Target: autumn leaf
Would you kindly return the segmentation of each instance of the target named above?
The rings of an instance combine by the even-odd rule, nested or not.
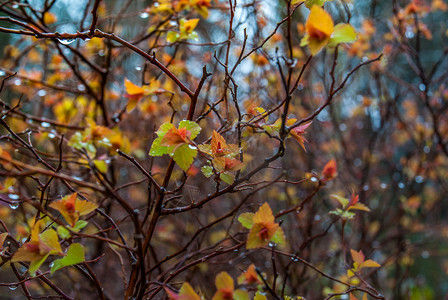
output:
[[[323,47],[327,45],[330,40],[332,34],[334,30],[334,24],[332,19],[330,15],[322,8],[318,5],[313,5],[310,12],[309,16],[305,25],[306,33],[304,37],[301,41],[300,46],[308,45],[312,55],[316,55]]]
[[[275,220],[271,209],[267,203],[264,203],[255,214],[245,213],[240,215],[238,219],[242,225],[250,230],[248,235],[246,248],[251,249],[261,247],[268,245],[270,241],[281,244],[284,243],[284,234],[282,228],[276,223],[273,221]],[[249,219],[252,217],[252,220]]]
[[[350,251],[352,258],[354,262],[353,264],[353,268],[349,269],[347,272],[347,277],[351,277],[355,275],[355,273],[359,272],[364,268],[376,268],[381,266],[381,265],[371,259],[365,260],[365,256],[361,250],[359,252],[355,250],[351,249]]]
[[[1,234],[0,235],[0,251],[4,250],[3,249],[3,245],[8,235],[8,234],[9,233],[5,232]]]
[[[305,134],[305,130],[313,123],[311,122],[308,123],[304,124],[291,129],[290,133],[293,138],[297,141],[302,148],[306,151],[306,149],[304,143],[308,141],[302,136]]]
[[[126,108],[128,112],[132,111],[136,106],[139,101],[144,95],[145,91],[143,88],[136,85],[126,78],[124,80],[124,84],[126,92],[125,97],[129,98],[129,102],[127,108]]]
[[[66,196],[60,200],[51,203],[50,207],[60,212],[64,218],[71,227],[74,227],[80,217],[88,214],[95,210],[99,206],[89,201],[77,199],[77,193],[73,193],[73,194]]]
[[[14,262],[25,261],[30,262],[29,271],[30,275],[33,276],[37,270],[50,255],[56,255],[63,256],[62,250],[58,240],[58,236],[55,230],[51,229],[48,229],[42,233],[39,234],[39,230],[36,230],[40,228],[38,221],[33,228],[30,241],[22,245],[15,253],[11,261]]]
[[[166,123],[162,124],[156,134],[159,136],[154,141],[151,147],[149,155],[154,156],[161,156],[167,154],[169,154],[179,166],[185,171],[187,171],[193,162],[197,154],[197,148],[191,141],[200,133],[201,127],[195,122],[184,120],[179,123],[179,127],[177,128],[171,123]]]
[[[329,181],[333,179],[337,176],[337,165],[335,160],[334,159],[330,159],[332,160],[328,161],[324,168],[322,172],[323,179],[326,181]]]
[[[234,282],[233,280],[227,272],[222,272],[217,275],[215,279],[215,283],[217,290],[214,295],[212,299],[213,300],[222,300],[233,299],[234,287]]]
[[[201,300],[201,298],[194,290],[189,283],[185,282],[184,281],[178,295],[166,287],[164,287],[165,290],[168,296],[169,300]]]
[[[255,265],[253,264],[251,264],[246,271],[243,272],[238,278],[238,284],[246,284],[261,283],[261,281],[255,269]]]

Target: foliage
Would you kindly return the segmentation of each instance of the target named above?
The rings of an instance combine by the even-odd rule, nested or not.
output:
[[[443,299],[448,293],[447,223],[448,133],[447,30],[448,4],[443,0],[360,1],[336,0],[233,1],[215,0],[104,1],[21,0],[0,2],[0,259],[0,295],[8,298],[220,300],[309,299]]]

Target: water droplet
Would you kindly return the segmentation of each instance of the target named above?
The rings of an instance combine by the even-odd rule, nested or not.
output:
[[[138,71],[142,70],[142,67],[140,66],[136,66],[135,69],[136,70]]]
[[[14,82],[14,85],[19,86],[22,84],[21,80],[20,79],[16,79]]]
[[[0,76],[4,76],[6,73],[2,70],[0,70]]]
[[[12,201],[9,205],[11,209],[15,210],[16,209],[19,207],[19,202],[15,201]]]
[[[422,258],[426,259],[430,257],[430,253],[429,252],[425,250],[425,251],[422,252],[421,255]]]
[[[175,26],[178,24],[174,21],[170,21],[169,23],[171,26]]]
[[[49,265],[50,269],[51,268],[54,266],[54,262],[51,262]]]
[[[153,6],[154,4],[154,7],[159,7],[160,4],[158,2],[154,2]]]
[[[297,89],[299,90],[303,90],[304,86],[302,83],[300,83],[297,85]]]
[[[423,149],[424,153],[429,153],[430,151],[431,150],[429,146],[425,146]]]
[[[74,39],[58,39],[59,42],[64,45],[68,45],[74,42],[76,40]]]
[[[316,182],[319,180],[315,177],[311,177],[310,181],[311,180],[312,182]]]
[[[422,183],[424,180],[425,179],[421,176],[416,176],[415,178],[415,182],[418,183]]]
[[[43,122],[42,121],[41,126],[47,128],[51,126],[51,124],[47,122]]]
[[[406,38],[410,39],[414,37],[414,34],[412,26],[408,26],[406,29],[406,30],[405,34]]]
[[[296,212],[298,214],[301,212],[300,209],[297,209]]]
[[[347,128],[347,126],[343,123],[342,122],[339,126],[339,128],[341,131],[345,131]]]
[[[48,137],[51,139],[55,138],[55,134],[54,133],[50,133],[49,132]]]
[[[9,289],[13,291],[17,289],[18,286],[16,285],[12,285],[8,287],[10,288]]]
[[[13,3],[12,8],[15,9],[19,8],[19,5],[18,4],[14,4]]]
[[[37,94],[38,96],[43,97],[48,93],[43,89],[42,89],[38,91]]]
[[[172,156],[175,154],[171,153],[169,155],[170,157],[174,157]]]
[[[149,15],[147,12],[143,12],[139,14],[140,18],[145,19],[146,19],[150,16]]]
[[[197,150],[197,147],[193,145],[190,144],[188,145],[190,149]]]
[[[387,185],[386,183],[381,183],[380,187],[382,188],[380,189],[384,189],[388,186]]]
[[[362,59],[362,62],[364,62],[368,61],[368,57],[366,56],[365,55]]]
[[[298,258],[294,256],[292,256],[291,259],[292,261],[297,262],[298,260]]]
[[[400,189],[404,189],[405,188],[405,184],[402,182],[401,181],[398,185],[398,186]]]
[[[426,90],[426,85],[422,83],[420,84],[419,85],[419,90],[423,92],[424,91]]]
[[[275,243],[271,242],[270,241],[268,245],[270,246],[268,247],[274,247],[275,245]]]
[[[78,90],[82,92],[86,90],[86,88],[83,84],[79,84],[77,88],[78,88]]]
[[[361,166],[362,164],[362,160],[358,158],[357,157],[354,161],[354,165],[357,167]]]
[[[238,249],[234,249],[234,252],[238,252]]]
[[[20,197],[16,194],[10,193],[12,194],[8,194],[8,197],[13,200],[18,200],[19,198]]]
[[[105,51],[104,50],[100,50],[99,52],[98,50],[98,55],[101,56],[105,56]]]
[[[362,189],[364,190],[362,191],[368,191],[369,189],[369,185],[364,185]]]

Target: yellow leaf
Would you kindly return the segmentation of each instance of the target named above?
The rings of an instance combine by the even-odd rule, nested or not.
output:
[[[185,282],[184,282],[180,290],[179,295],[179,300],[201,300],[200,296],[196,293],[189,283]]]
[[[266,201],[259,209],[255,214],[253,220],[254,223],[260,223],[262,222],[271,223],[275,220],[271,209],[268,203]]]
[[[218,274],[215,279],[215,284],[217,289],[231,288],[232,291],[234,288],[234,282],[231,276],[226,272],[222,272]]]
[[[312,55],[316,55],[329,41],[332,34],[334,30],[334,24],[332,18],[322,7],[315,5],[311,9],[310,14],[306,23],[306,36],[302,39],[301,46],[308,45]]]

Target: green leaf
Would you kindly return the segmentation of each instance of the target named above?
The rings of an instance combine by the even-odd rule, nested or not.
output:
[[[102,160],[94,160],[94,164],[97,169],[102,173],[106,173],[108,167],[106,162]]]
[[[169,31],[166,36],[167,42],[171,43],[175,43],[179,38],[179,34],[178,32],[170,31]]]
[[[230,185],[233,184],[234,180],[234,175],[228,172],[225,172],[220,174],[220,179],[226,183]]]
[[[31,276],[35,276],[35,272],[39,269],[39,267],[43,264],[50,254],[49,252],[48,254],[47,254],[39,260],[30,262],[29,270],[28,271]]]
[[[171,153],[172,149],[171,148],[173,147],[162,146],[160,145],[162,138],[164,134],[163,135],[154,140],[150,150],[149,155],[154,156],[162,156],[162,155]]]
[[[213,174],[213,168],[210,166],[204,166],[201,168],[203,175],[204,173],[204,176],[208,178],[212,176]]]
[[[243,226],[248,229],[251,229],[253,225],[253,221],[254,213],[242,213],[238,218],[238,220],[242,225]]]
[[[191,134],[190,139],[192,140],[200,133],[201,129],[201,127],[196,123],[192,121],[184,120],[179,123],[179,128],[186,128],[189,132],[190,130]]]
[[[335,194],[331,194],[330,196],[339,201],[343,208],[344,207],[349,203],[349,200],[348,199],[341,196]]]
[[[173,158],[176,163],[180,167],[186,172],[193,162],[195,157],[197,154],[197,150],[195,149],[190,148],[189,145],[185,144],[181,146],[177,148],[177,149],[174,153]]]
[[[283,230],[281,227],[278,227],[277,231],[274,234],[271,239],[274,243],[280,244],[284,244],[285,242],[285,238]]]
[[[174,128],[174,125],[171,123],[163,123],[159,128],[157,132],[155,133],[159,136],[157,137],[163,137],[167,132],[173,128]]]
[[[63,226],[59,225],[57,228],[57,232],[59,236],[63,239],[67,239],[70,238],[71,235],[69,231]]]
[[[329,47],[334,47],[339,44],[344,43],[350,43],[356,41],[357,37],[356,31],[355,30],[352,25],[348,24],[340,23],[335,26],[334,31],[332,35],[329,43]]]
[[[233,295],[233,299],[236,300],[249,300],[249,295],[247,291],[239,289],[238,289],[234,291]]]
[[[78,220],[72,230],[76,231],[77,232],[78,232],[86,226],[87,226],[88,222],[84,220]]]
[[[78,264],[84,261],[85,261],[84,250],[84,249],[81,244],[76,243],[69,246],[71,247],[68,250],[67,254],[64,258],[55,260],[52,267],[51,268],[51,274],[52,274],[56,271],[64,267],[73,265]]]

